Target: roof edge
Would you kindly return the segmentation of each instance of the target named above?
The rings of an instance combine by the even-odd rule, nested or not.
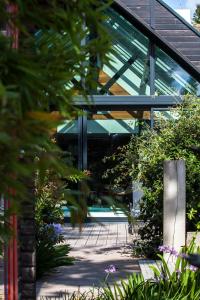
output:
[[[175,61],[177,62],[187,71],[199,82],[200,82],[200,71],[190,62],[188,58],[183,56],[180,52],[175,49],[175,47],[168,42],[159,34],[142,20],[132,11],[123,3],[119,0],[114,0],[114,1],[111,6],[112,7],[117,11],[120,13],[131,23],[139,30],[143,32],[147,37],[151,36],[151,38],[155,43],[157,45],[169,55],[176,60]]]
[[[162,0],[155,0],[158,2],[169,11],[176,17],[186,26],[191,30],[200,38],[200,32],[194,27],[189,23],[179,14],[167,4]]]

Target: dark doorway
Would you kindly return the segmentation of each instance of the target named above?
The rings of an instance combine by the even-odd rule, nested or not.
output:
[[[150,124],[150,111],[130,110],[99,110],[83,112],[83,115],[76,120],[68,120],[61,126],[57,129],[57,141],[61,148],[65,151],[73,166],[78,167],[82,170],[86,170],[89,175],[88,184],[90,191],[87,201],[90,208],[100,211],[109,208],[108,201],[108,197],[113,198],[119,202],[128,204],[131,196],[122,191],[115,191],[110,183],[109,178],[104,178],[103,175],[106,170],[109,166],[105,161],[104,158],[110,156],[116,152],[116,150],[129,142],[132,135],[137,135],[146,124]]]

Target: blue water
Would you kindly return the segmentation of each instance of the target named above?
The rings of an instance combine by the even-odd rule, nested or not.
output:
[[[112,208],[106,207],[97,207],[93,206],[88,208],[89,212],[111,212],[113,211]],[[64,214],[68,212],[69,212],[69,208],[65,206],[63,206],[63,208]]]

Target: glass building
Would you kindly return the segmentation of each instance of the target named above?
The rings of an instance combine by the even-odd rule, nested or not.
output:
[[[57,140],[62,149],[68,152],[74,165],[81,170],[88,170],[92,175],[89,183],[91,192],[88,201],[89,206],[100,207],[105,207],[104,197],[109,195],[110,191],[109,182],[102,177],[107,167],[102,158],[113,154],[118,147],[127,144],[132,135],[139,134],[143,127],[147,125],[152,126],[153,122],[154,111],[162,111],[181,102],[184,95],[191,95],[200,96],[200,34],[164,3],[160,0],[156,1],[147,0],[141,1],[131,1],[125,0],[120,3],[114,1],[113,5],[105,11],[106,18],[105,25],[110,35],[112,43],[112,50],[109,55],[110,63],[99,67],[98,82],[98,88],[91,96],[91,102],[87,105],[81,97],[77,97],[76,103],[83,112],[81,116],[73,120],[67,120],[57,128]],[[121,201],[125,201],[124,196]]]

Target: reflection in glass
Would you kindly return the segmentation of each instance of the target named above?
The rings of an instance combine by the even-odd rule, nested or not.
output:
[[[91,174],[89,185],[91,190],[88,202],[88,206],[104,207],[109,204],[104,200],[109,196],[114,197],[114,199],[120,202],[129,202],[131,195],[126,195],[123,193],[120,195],[113,191],[109,178],[103,178],[103,174],[109,166],[108,163],[103,162],[104,157],[109,156],[116,152],[117,148],[127,144],[129,141],[132,135],[138,134],[144,125],[143,123],[150,123],[150,111],[96,111],[98,112],[92,113],[88,116],[87,127],[88,158],[88,170]]]
[[[61,125],[57,127],[56,139],[58,144],[63,151],[64,151],[66,160],[73,166],[78,168],[78,121],[76,120],[65,120],[62,125]]]
[[[130,23],[115,11],[111,8],[106,11],[108,18],[106,22],[106,27],[112,37],[113,49],[112,53],[109,54],[111,60],[109,65],[104,65],[100,73],[99,80],[100,83],[103,87],[99,93],[109,93],[115,95],[149,95],[150,91],[149,86],[149,60],[148,55],[149,43],[148,39],[141,33]]]
[[[200,84],[188,73],[170,57],[160,49],[157,46],[155,53],[156,60],[155,73],[155,81],[156,95],[184,95],[188,94],[197,95],[200,93]]]

